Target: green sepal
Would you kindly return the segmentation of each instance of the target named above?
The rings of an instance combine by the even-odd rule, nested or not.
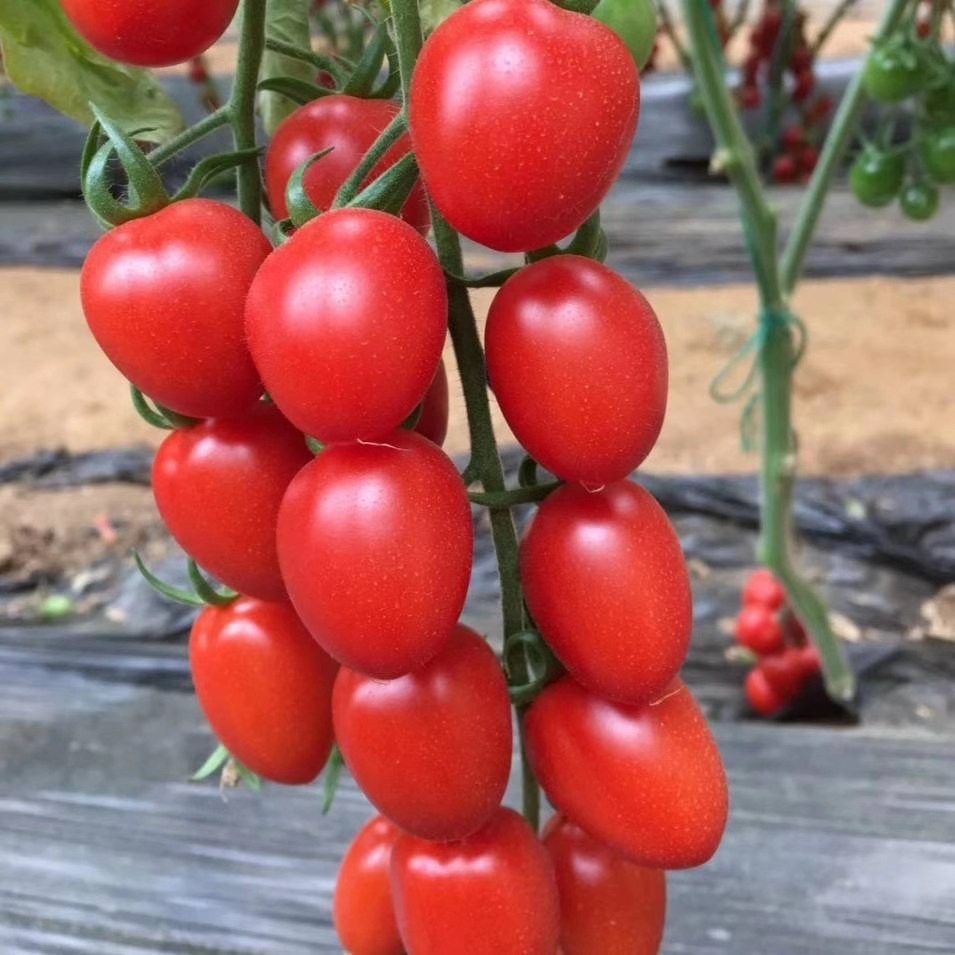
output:
[[[351,207],[368,208],[390,213],[395,215],[399,214],[418,179],[418,168],[416,158],[413,153],[408,153],[376,179],[356,196],[347,206]]]
[[[171,201],[176,201],[197,196],[212,181],[223,173],[247,162],[255,161],[263,151],[262,147],[245,149],[204,157],[193,167],[185,182],[173,196]]]
[[[304,183],[304,177],[310,167],[333,151],[334,147],[330,147],[317,153],[296,167],[289,179],[286,189],[286,203],[289,213],[290,220],[295,227],[301,227],[320,214],[322,210],[318,209],[312,202],[307,194]]]
[[[133,551],[134,561],[139,571],[149,585],[155,590],[167,598],[184,605],[203,608],[208,605],[197,594],[169,585],[160,579],[148,569],[137,551]]]
[[[385,24],[379,24],[372,35],[352,73],[342,90],[344,94],[360,97],[366,97],[370,94],[381,71],[382,64],[386,54],[387,44],[387,30]]]
[[[323,792],[322,815],[326,815],[331,811],[340,782],[344,761],[340,750],[337,744],[332,746],[323,776]]]
[[[230,754],[226,747],[220,743],[194,774],[190,778],[191,781],[201,781],[206,779],[224,766],[230,758]]]
[[[257,84],[257,91],[262,92],[273,92],[285,96],[301,106],[322,97],[332,95],[338,91],[328,89],[306,80],[289,76],[276,76],[263,79]]]
[[[109,228],[156,212],[170,203],[170,199],[159,174],[133,140],[100,111],[94,104],[89,104],[100,128],[108,140],[94,150],[89,140],[84,148],[83,161],[85,168],[82,185],[85,200],[96,218]],[[114,152],[127,175],[129,203],[125,204],[116,199],[110,191],[109,161]]]
[[[196,595],[206,604],[211,606],[222,607],[228,606],[236,600],[239,595],[237,591],[225,587],[219,590],[212,586],[203,574],[194,559],[189,558],[187,565],[188,576],[195,589]]]

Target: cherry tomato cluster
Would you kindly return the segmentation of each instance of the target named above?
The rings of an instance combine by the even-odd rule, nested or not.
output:
[[[924,13],[874,48],[868,57],[863,75],[864,88],[871,100],[888,112],[874,141],[865,141],[850,169],[850,186],[858,202],[871,207],[883,207],[897,199],[903,214],[913,221],[927,221],[937,213],[940,202],[940,186],[955,184],[955,62],[948,56],[939,39],[934,0],[926,0]],[[899,108],[910,103],[909,124],[906,137],[900,142],[896,133]]]
[[[764,99],[762,84],[767,84],[776,59],[780,55],[787,57],[783,66],[790,79],[786,94],[795,120],[785,127],[777,143],[771,169],[772,178],[779,183],[805,181],[814,169],[818,159],[817,143],[823,132],[822,128],[831,110],[831,101],[826,94],[817,94],[814,57],[806,36],[806,13],[798,8],[794,11],[792,23],[784,38],[784,7],[780,0],[766,0],[761,15],[751,28],[747,53],[741,68],[741,84],[737,93],[740,104],[745,110],[756,110],[762,106]],[[785,48],[779,46],[785,39]]]
[[[300,108],[277,129],[266,155],[265,178],[272,211],[283,217],[292,174],[312,159],[301,185],[319,212],[273,248],[255,224],[224,203],[190,197],[119,225],[96,242],[82,270],[81,291],[86,319],[101,348],[171,431],[157,452],[153,471],[156,503],[173,536],[190,555],[197,594],[207,600],[190,637],[190,660],[199,703],[225,750],[246,770],[285,785],[313,782],[335,746],[379,815],[362,830],[344,859],[335,900],[336,923],[345,948],[356,955],[651,953],[659,949],[665,910],[665,870],[701,865],[715,853],[726,823],[729,799],[722,761],[706,720],[679,676],[693,627],[689,577],[679,542],[659,503],[628,476],[651,451],[664,421],[668,368],[663,332],[647,299],[600,261],[599,242],[584,256],[553,244],[588,225],[625,161],[639,117],[639,75],[631,48],[603,22],[541,0],[473,0],[444,21],[426,41],[409,86],[408,128],[367,178],[373,181],[414,150],[423,180],[396,215],[355,204],[335,205],[340,188],[400,109],[391,102],[330,93]],[[487,378],[507,421],[534,461],[557,476],[515,555],[524,587],[526,626],[506,635],[504,664],[480,635],[459,622],[472,570],[473,532],[468,486],[440,445],[447,429],[448,383],[442,360],[450,303],[465,279],[446,274],[426,238],[430,218],[425,194],[455,230],[496,250],[526,254],[493,300],[485,335]],[[527,821],[502,805],[513,755],[512,698],[518,706],[527,758],[557,813],[541,839]],[[552,657],[545,674],[520,677],[507,650],[525,638]],[[235,592],[214,590],[198,566]]]
[[[745,680],[745,693],[751,708],[761,716],[775,716],[796,700],[808,682],[820,672],[820,660],[814,647],[808,642],[806,633],[802,625],[787,606],[785,589],[768,569],[758,569],[751,575],[743,591],[741,610],[736,619],[735,636],[740,645],[758,657],[758,661]]]

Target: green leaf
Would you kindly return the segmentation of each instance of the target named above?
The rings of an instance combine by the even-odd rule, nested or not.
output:
[[[309,49],[311,45],[308,11],[310,5],[309,0],[268,0],[267,11],[267,36],[299,48]],[[267,49],[264,55],[260,76],[265,79],[281,76],[314,83],[316,78],[316,70],[310,63]],[[263,124],[270,137],[282,121],[298,108],[298,104],[277,92],[260,92],[259,101]]]
[[[161,143],[182,129],[183,123],[178,108],[149,71],[119,64],[97,53],[78,35],[62,10],[59,0],[1,0],[0,5],[0,36],[5,70],[12,83],[25,93],[40,97],[62,113],[88,126],[94,121],[88,104],[93,101],[125,132],[142,141]]]

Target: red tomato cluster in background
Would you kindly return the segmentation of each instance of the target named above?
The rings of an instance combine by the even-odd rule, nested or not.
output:
[[[603,23],[542,0],[473,0],[446,19],[426,41],[410,92],[410,129],[372,173],[371,180],[415,148],[423,182],[398,216],[362,207],[331,208],[338,190],[397,111],[395,104],[332,93],[297,110],[276,131],[265,162],[270,208],[283,216],[288,179],[310,156],[333,149],[307,171],[303,185],[320,212],[273,249],[253,223],[223,203],[190,198],[115,228],[96,243],[83,269],[82,296],[88,324],[107,355],[174,428],[156,454],[155,500],[174,537],[200,566],[239,593],[203,610],[192,629],[190,659],[199,703],[224,748],[247,769],[277,783],[310,784],[322,771],[333,745],[380,815],[364,826],[342,862],[334,917],[343,945],[355,955],[615,955],[649,955],[659,949],[666,906],[665,870],[700,865],[715,853],[727,821],[728,797],[723,763],[703,714],[679,677],[692,630],[692,595],[680,542],[659,503],[630,477],[657,441],[666,410],[668,364],[661,325],[643,295],[600,261],[550,248],[507,280],[493,301],[486,332],[488,381],[510,426],[535,460],[560,480],[527,529],[518,554],[528,620],[559,661],[534,700],[520,702],[529,762],[557,813],[543,836],[502,803],[513,756],[511,690],[522,690],[482,636],[459,623],[472,571],[473,529],[467,486],[441,445],[448,427],[448,378],[441,359],[448,322],[448,279],[425,237],[430,223],[423,190],[456,230],[495,249],[531,253],[564,238],[591,218],[623,165],[638,123],[639,77],[629,47]]]
[[[784,66],[789,78],[786,94],[797,118],[782,133],[772,165],[772,178],[779,183],[806,181],[819,161],[816,143],[823,133],[822,127],[833,107],[827,94],[815,95],[817,86],[814,57],[805,35],[806,13],[798,8],[794,15]],[[763,106],[764,94],[760,84],[766,83],[778,50],[784,23],[784,8],[780,0],[766,0],[761,16],[751,28],[747,53],[741,67],[741,83],[737,93],[740,105],[746,110],[755,110]]]
[[[816,650],[808,641],[805,630],[787,606],[785,590],[769,569],[762,568],[755,571],[748,580],[743,592],[742,607],[736,619],[735,634],[738,643],[760,659],[746,677],[745,686],[747,700],[754,711],[763,716],[775,716],[796,700],[808,682],[820,673],[820,661]]]

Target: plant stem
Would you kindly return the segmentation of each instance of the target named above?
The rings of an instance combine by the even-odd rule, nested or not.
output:
[[[506,492],[504,473],[494,433],[487,388],[485,358],[467,288],[452,280],[448,282],[449,302],[449,328],[465,399],[472,455],[470,469],[486,493],[494,495]],[[526,627],[519,569],[519,548],[516,528],[509,507],[489,507],[489,517],[500,579],[504,639]],[[391,0],[403,98],[407,104],[412,72],[422,44],[422,33],[417,0]],[[432,205],[432,217],[439,260],[446,272],[462,276],[464,269],[459,236]],[[525,817],[536,831],[539,824],[540,806],[539,787],[525,754],[524,733],[524,708],[518,708],[518,723],[521,737],[523,809]],[[512,667],[516,683],[526,683],[529,677],[526,661],[519,658]]]
[[[856,4],[859,0],[841,0],[833,10],[825,23],[816,36],[810,48],[811,56],[816,59],[837,25],[846,15],[851,8]]]
[[[753,154],[723,76],[723,60],[708,0],[682,0],[697,73],[697,82],[718,147],[718,159],[735,186],[761,301],[758,359],[763,428],[762,441],[759,560],[774,572],[785,588],[795,613],[805,625],[820,653],[828,692],[833,698],[844,702],[854,696],[854,678],[839,643],[830,628],[825,607],[794,568],[790,555],[792,495],[796,464],[795,444],[791,418],[792,373],[794,365],[793,318],[786,305],[780,279],[775,214],[770,210],[756,170]]]
[[[801,276],[807,251],[813,236],[827,196],[857,125],[864,100],[863,81],[864,64],[852,78],[843,95],[820,154],[818,162],[799,206],[795,223],[786,243],[781,262],[783,286],[787,293],[791,292]],[[891,0],[876,34],[875,41],[885,38],[895,30],[911,0]]]
[[[235,79],[227,107],[232,128],[235,149],[256,148],[255,110],[255,100],[260,66],[265,45],[266,0],[243,0],[240,37]],[[237,167],[237,193],[240,210],[258,225],[261,221],[261,177],[257,157]]]
[[[230,113],[227,106],[222,106],[217,109],[172,139],[149,152],[148,157],[155,168],[160,166],[207,135],[219,128],[228,124],[230,120]]]

